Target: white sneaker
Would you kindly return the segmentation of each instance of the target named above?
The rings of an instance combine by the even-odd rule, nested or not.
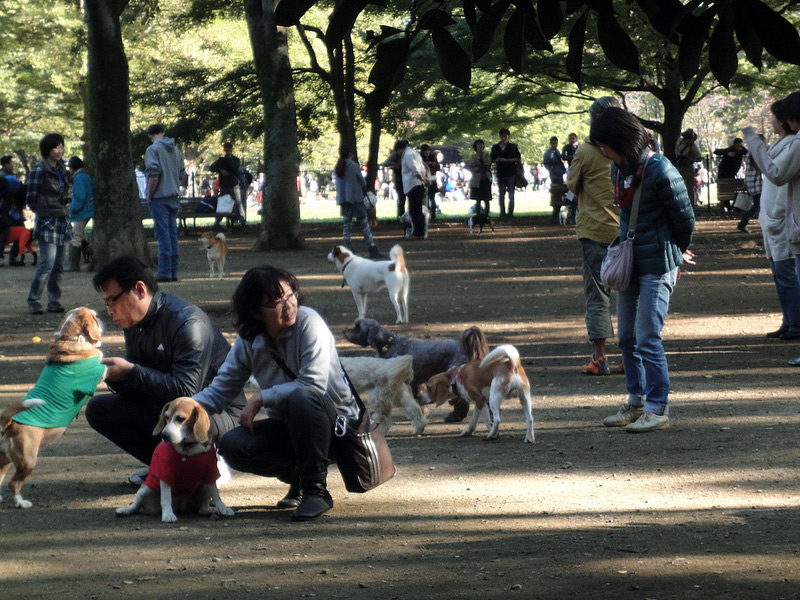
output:
[[[222,457],[218,455],[217,460],[217,468],[220,475],[216,482],[218,489],[228,482],[231,478],[231,472],[227,464]]]
[[[615,427],[624,426],[634,422],[643,414],[643,406],[633,406],[627,403],[623,403],[617,413],[609,416],[604,419],[603,424],[608,427]]]
[[[668,415],[657,415],[648,411],[644,411],[640,417],[634,422],[626,426],[626,431],[632,433],[637,433],[653,431],[657,429],[662,429],[670,426]]]

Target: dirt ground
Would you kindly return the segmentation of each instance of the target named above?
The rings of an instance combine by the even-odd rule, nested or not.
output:
[[[602,427],[601,421],[626,397],[621,376],[583,377],[579,370],[591,351],[585,335],[579,247],[571,227],[551,226],[544,217],[497,222],[497,236],[470,237],[462,221],[434,222],[429,241],[404,243],[412,275],[409,326],[389,326],[407,335],[456,337],[468,325],[482,326],[491,345],[511,343],[518,347],[533,387],[536,443],[523,445],[524,426],[517,402],[505,404],[499,441],[457,437],[463,426],[444,424],[445,408],[433,410],[423,436],[413,437],[406,416],[398,412],[388,438],[399,472],[391,482],[365,495],[347,494],[335,469],[329,478],[335,509],[314,523],[291,523],[287,512],[273,508],[286,486],[271,480],[238,473],[220,492],[237,513],[230,520],[187,516],[170,526],[153,517],[116,518],[113,508],[127,504],[135,493],[125,478],[140,465],[91,430],[82,417],[41,458],[24,491],[34,508],[18,511],[4,488],[0,511],[0,598],[232,599],[240,597],[368,599],[625,598],[637,599],[754,598],[800,598],[800,501],[797,382],[800,372],[787,364],[800,354],[799,343],[767,340],[764,334],[780,325],[779,307],[756,224],[751,235],[739,234],[732,219],[700,219],[693,247],[699,264],[685,272],[674,293],[664,336],[672,379],[671,429],[638,436]],[[297,252],[251,253],[252,235],[232,234],[227,278],[211,281],[194,236],[182,238],[181,282],[161,286],[205,308],[233,339],[227,301],[245,269],[266,261],[297,272],[309,303],[328,320],[344,356],[367,353],[345,341],[340,332],[356,317],[354,301],[325,255],[341,234],[338,225],[306,226],[307,249]],[[42,366],[46,342],[58,323],[58,315],[28,316],[25,303],[32,267],[0,270],[0,406],[16,400],[33,384]],[[65,275],[64,305],[103,308],[87,273]],[[372,297],[370,314],[387,325],[395,320],[387,296]],[[106,356],[122,353],[122,332],[107,318]],[[395,226],[384,224],[376,234],[383,250],[400,239]],[[619,351],[612,345],[612,364],[619,362]]]

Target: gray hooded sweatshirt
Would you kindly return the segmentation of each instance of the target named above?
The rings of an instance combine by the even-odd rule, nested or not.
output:
[[[163,137],[154,141],[152,145],[147,148],[145,155],[145,167],[148,178],[158,177],[159,181],[152,198],[159,199],[178,197],[180,193],[180,180],[186,176],[183,153],[176,146],[173,138]]]

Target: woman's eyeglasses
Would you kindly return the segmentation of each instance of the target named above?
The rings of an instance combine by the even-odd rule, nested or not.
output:
[[[282,310],[288,302],[292,301],[296,301],[299,295],[296,291],[285,297],[270,304],[261,304],[262,307],[272,310]]]

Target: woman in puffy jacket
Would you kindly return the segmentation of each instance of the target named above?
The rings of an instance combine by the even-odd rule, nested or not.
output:
[[[663,155],[655,154],[648,148],[649,135],[636,117],[623,109],[612,107],[606,110],[591,124],[591,139],[612,162],[611,174],[616,203],[620,208],[620,239],[627,239],[634,194],[640,189],[638,216],[635,227],[633,275],[628,289],[618,294],[617,307],[619,346],[622,351],[628,398],[619,411],[603,420],[606,426],[626,426],[626,431],[634,433],[669,427],[668,407],[669,379],[667,363],[660,335],[669,306],[669,300],[678,277],[679,266],[683,263],[694,264],[689,248],[694,228],[694,214],[683,179],[678,171]]]

